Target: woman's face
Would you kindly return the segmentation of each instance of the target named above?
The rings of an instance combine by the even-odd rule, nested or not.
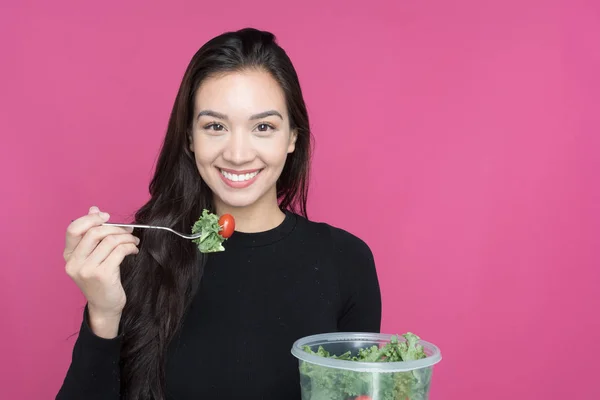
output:
[[[261,201],[277,201],[275,185],[282,171],[288,154],[295,150],[296,133],[291,131],[284,93],[276,81],[268,73],[258,70],[248,70],[206,79],[196,92],[194,104],[194,117],[190,147],[195,156],[196,164],[202,178],[212,190],[215,197],[215,206],[244,207],[249,206]]]

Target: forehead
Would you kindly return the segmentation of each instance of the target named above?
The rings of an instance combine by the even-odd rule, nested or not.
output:
[[[234,116],[239,115],[247,116],[269,110],[278,110],[282,115],[287,116],[285,96],[279,84],[269,73],[259,70],[249,70],[238,72],[233,72],[206,78],[197,90],[194,103],[196,112],[207,109]]]

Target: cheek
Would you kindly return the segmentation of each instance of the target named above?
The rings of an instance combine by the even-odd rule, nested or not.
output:
[[[288,152],[289,141],[285,135],[281,135],[281,136],[255,142],[257,151],[261,156],[264,161],[269,164],[279,164],[285,162],[286,157]]]
[[[200,149],[195,149],[194,153],[196,166],[199,174],[202,179],[210,186],[212,181],[214,180],[214,176],[211,171],[214,160],[209,154],[206,154],[206,152],[198,151]]]
[[[196,137],[193,144],[193,149],[194,155],[196,162],[199,167],[206,167],[213,163],[219,151],[217,147],[214,143],[209,143],[201,138]]]

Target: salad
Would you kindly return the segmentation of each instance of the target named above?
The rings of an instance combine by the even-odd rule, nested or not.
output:
[[[300,368],[300,378],[304,400],[428,400],[432,368],[424,368],[399,372],[366,372],[332,368],[301,361]],[[428,357],[419,343],[420,338],[411,332],[402,335],[405,340],[400,341],[398,336],[393,336],[389,342],[383,346],[372,346],[359,349],[355,354],[349,351],[340,355],[331,354],[321,346],[314,352],[308,345],[302,348],[308,353],[322,357],[341,360],[375,363],[396,362],[419,360]]]
[[[199,238],[192,240],[198,247],[201,253],[221,252],[225,250],[222,244],[226,240],[232,235],[235,229],[235,222],[233,217],[229,214],[225,214],[220,217],[204,209],[201,216],[194,224],[192,228],[192,233],[202,233]]]

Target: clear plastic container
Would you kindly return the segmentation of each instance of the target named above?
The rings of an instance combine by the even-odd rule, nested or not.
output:
[[[305,345],[316,352],[320,346],[333,355],[339,356],[349,351],[354,355],[358,353],[359,349],[374,346],[382,347],[391,341],[392,335],[369,333],[330,333],[305,337],[295,342],[292,348],[292,354],[299,360],[300,380],[302,395],[302,400],[428,400],[433,366],[441,360],[441,353],[438,347],[422,340],[419,341],[427,357],[419,360],[398,362],[360,362],[327,358],[309,353],[304,350]],[[402,336],[398,336],[399,342],[405,341]]]

